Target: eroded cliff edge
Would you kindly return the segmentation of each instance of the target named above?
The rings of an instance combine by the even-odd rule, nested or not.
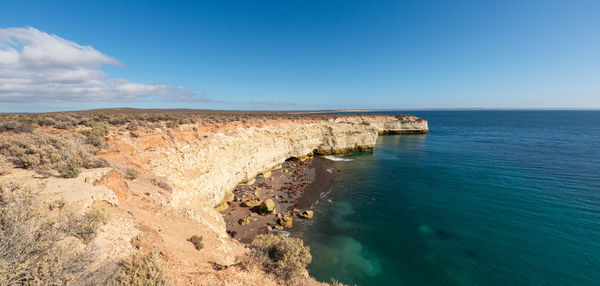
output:
[[[194,209],[195,206],[207,204],[214,207],[223,202],[234,187],[241,182],[248,181],[261,173],[276,167],[288,158],[308,156],[315,154],[327,154],[346,153],[370,149],[374,147],[379,134],[428,133],[427,121],[410,115],[348,115],[318,120],[270,120],[257,125],[252,124],[226,127],[218,130],[212,130],[196,126],[192,127],[188,126],[172,134],[170,138],[161,137],[167,141],[154,146],[144,146],[158,138],[140,138],[140,140],[128,142],[138,152],[143,152],[149,148],[152,152],[162,154],[158,158],[150,159],[147,165],[156,175],[166,177],[174,189],[171,198],[172,206]]]

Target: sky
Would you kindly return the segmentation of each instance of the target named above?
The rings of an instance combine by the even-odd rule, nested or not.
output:
[[[438,0],[434,1],[308,1],[48,1],[4,0],[0,5],[0,112],[33,112],[118,107],[277,110],[350,109],[543,108],[600,108],[600,1],[511,0],[493,1]]]

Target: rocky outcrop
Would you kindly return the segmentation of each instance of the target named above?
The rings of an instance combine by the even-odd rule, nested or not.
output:
[[[259,174],[274,168],[289,157],[300,157],[316,154],[337,154],[371,150],[375,145],[379,134],[390,133],[424,133],[428,131],[427,121],[413,116],[354,115],[315,120],[274,120],[260,126],[240,127],[210,132],[196,131],[193,137],[198,139],[187,138],[163,149],[163,157],[151,161],[150,167],[157,175],[167,177],[174,189],[171,202],[175,206],[186,208],[193,208],[199,204],[207,203],[212,206],[222,204],[233,188],[241,182],[249,181]]]
[[[263,213],[267,214],[268,213],[273,213],[275,210],[275,204],[273,200],[272,199],[268,199],[261,203],[260,208],[260,212]]]
[[[314,216],[314,212],[310,210],[307,210],[297,214],[298,217],[306,219],[312,219]]]
[[[277,223],[282,226],[286,228],[291,228],[293,225],[293,218],[290,216],[285,215],[283,216],[279,216],[278,220],[277,218]]]

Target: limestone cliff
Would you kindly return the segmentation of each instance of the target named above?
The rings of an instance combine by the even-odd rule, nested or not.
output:
[[[379,133],[424,133],[428,131],[427,121],[411,116],[391,116],[347,115],[349,116],[331,118],[326,120],[276,121],[260,126],[240,127],[218,132],[201,132],[202,136],[196,140],[181,142],[164,150],[164,156],[151,162],[151,167],[157,175],[166,177],[175,189],[170,202],[175,206],[192,209],[200,204],[215,206],[222,202],[234,187],[241,182],[248,181],[263,172],[275,167],[288,158],[305,156],[313,153],[326,154],[367,150],[374,147]]]

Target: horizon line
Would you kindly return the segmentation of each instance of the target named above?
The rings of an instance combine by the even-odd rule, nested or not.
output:
[[[53,113],[95,111],[100,111],[104,110],[108,111],[129,110],[167,111],[215,111],[234,112],[234,111],[247,112],[311,112],[315,113],[320,112],[363,112],[408,111],[600,111],[600,108],[572,108],[562,107],[548,108],[544,107],[540,108],[464,108],[457,107],[453,108],[386,108],[382,109],[376,108],[370,108],[366,109],[354,108],[324,109],[282,109],[278,110],[268,109],[219,109],[197,108],[146,108],[124,107],[112,107],[108,108],[97,108],[91,109],[69,110],[30,112],[0,112],[0,114],[34,114]]]

